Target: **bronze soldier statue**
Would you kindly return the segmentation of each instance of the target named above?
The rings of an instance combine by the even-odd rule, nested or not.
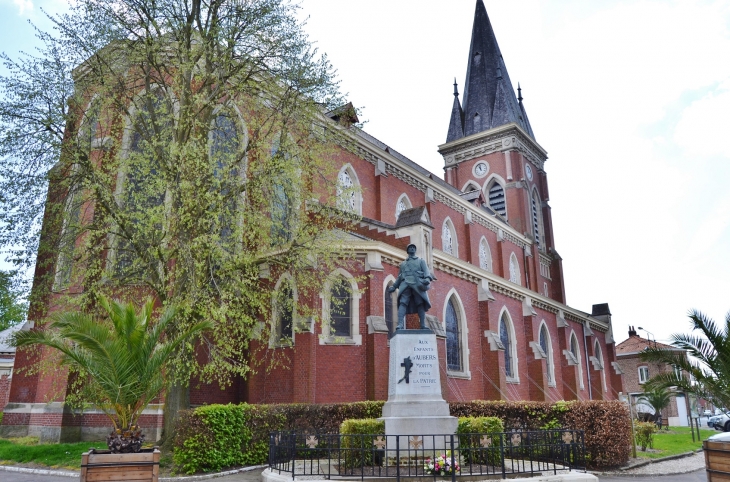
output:
[[[430,288],[430,282],[437,279],[431,275],[425,261],[415,255],[417,247],[413,244],[407,246],[408,257],[400,266],[398,278],[392,286],[388,288],[387,292],[392,293],[400,287],[398,298],[398,318],[397,329],[405,329],[405,314],[418,313],[421,329],[426,329],[425,314],[431,307],[427,292]]]

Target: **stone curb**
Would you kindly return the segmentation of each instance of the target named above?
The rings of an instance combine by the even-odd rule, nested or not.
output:
[[[264,469],[268,465],[258,465],[245,467],[222,472],[200,475],[177,477],[164,477],[159,478],[159,482],[176,482],[199,481],[212,479],[260,469]],[[30,474],[48,476],[59,476],[80,478],[80,471],[69,471],[42,469],[35,469],[22,467],[8,466],[0,465],[0,471],[4,471]]]

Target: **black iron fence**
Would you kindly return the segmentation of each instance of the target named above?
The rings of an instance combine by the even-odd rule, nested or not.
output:
[[[319,476],[323,478],[352,477],[368,478],[385,477],[418,477],[449,478],[484,476],[488,478],[510,478],[520,475],[556,474],[569,471],[586,471],[584,432],[575,430],[540,430],[479,434],[387,436],[383,434],[353,435],[288,432],[271,432],[269,447],[269,466],[272,471],[291,473],[293,479],[298,476]]]

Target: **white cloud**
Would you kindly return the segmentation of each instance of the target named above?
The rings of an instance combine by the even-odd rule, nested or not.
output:
[[[13,3],[18,7],[19,11],[19,15],[23,15],[24,13],[32,11],[34,6],[32,0],[13,0]]]
[[[717,156],[730,157],[730,145],[727,141],[727,130],[730,125],[730,89],[724,89],[711,93],[689,105],[683,112],[681,117],[676,126],[673,138],[674,142],[686,150],[688,155],[712,157]]]

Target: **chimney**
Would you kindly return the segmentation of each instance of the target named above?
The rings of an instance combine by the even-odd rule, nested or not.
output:
[[[634,328],[634,326],[629,326],[629,337],[638,335]]]

